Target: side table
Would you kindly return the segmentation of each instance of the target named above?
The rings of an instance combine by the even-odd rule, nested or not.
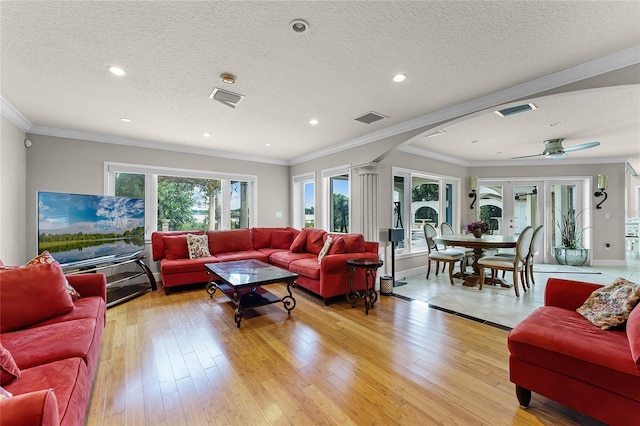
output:
[[[369,308],[372,308],[377,299],[378,295],[375,289],[375,274],[378,268],[383,265],[383,261],[363,258],[356,259],[350,259],[346,261],[347,268],[351,270],[351,274],[349,280],[349,291],[346,296],[347,300],[353,308],[359,299],[363,297],[365,304],[365,313],[368,315]],[[365,269],[365,288],[362,294],[358,291],[353,291],[352,287],[352,283],[356,268]]]

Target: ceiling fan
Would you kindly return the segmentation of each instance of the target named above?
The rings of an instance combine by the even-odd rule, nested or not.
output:
[[[566,148],[562,147],[563,138],[553,139],[545,140],[544,142],[545,150],[540,154],[528,155],[526,156],[512,157],[512,159],[530,158],[531,157],[543,156],[546,158],[557,160],[562,159],[567,157],[567,152],[577,151],[591,148],[599,146],[601,142],[590,142]]]

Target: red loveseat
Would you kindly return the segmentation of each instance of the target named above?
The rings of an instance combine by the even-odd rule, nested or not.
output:
[[[277,228],[256,227],[249,229],[206,231],[211,256],[189,259],[186,238],[187,233],[202,235],[205,231],[175,231],[153,232],[152,237],[152,252],[153,260],[159,261],[161,278],[166,294],[173,287],[192,283],[207,282],[209,278],[204,267],[205,263],[250,259],[260,260],[299,274],[296,284],[322,297],[326,304],[331,297],[347,294],[349,287],[350,272],[346,268],[346,259],[363,258],[378,259],[378,242],[366,242],[361,234],[336,234],[313,228],[306,228],[301,231],[293,228]],[[362,290],[365,286],[365,271],[361,269],[356,271],[353,280],[353,290]],[[330,251],[318,262],[318,256],[328,236],[332,237],[333,242]]]
[[[640,425],[640,307],[633,308],[624,329],[602,330],[576,312],[592,292],[603,286],[578,281],[550,278],[547,283],[545,294],[545,305],[537,309],[511,331],[508,338],[510,379],[516,386],[516,393],[521,406],[528,407],[533,391],[610,425]]]
[[[2,388],[11,393],[12,397],[0,400],[0,423],[8,425],[83,425],[98,361],[106,318],[106,280],[104,274],[92,274],[67,276],[68,283],[81,295],[80,299],[72,300],[59,265],[43,265],[0,272],[0,314],[2,318],[0,341],[0,359],[2,375]]]

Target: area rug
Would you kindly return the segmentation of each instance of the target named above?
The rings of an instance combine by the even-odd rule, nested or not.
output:
[[[579,267],[567,265],[541,264],[534,264],[534,271],[537,273],[549,273],[572,274],[601,274],[601,272],[593,269],[589,267]]]

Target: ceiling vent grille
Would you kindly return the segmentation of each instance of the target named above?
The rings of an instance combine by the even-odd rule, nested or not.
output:
[[[370,124],[377,121],[388,118],[390,117],[384,116],[384,115],[371,111],[367,113],[354,119],[356,121],[358,121],[366,124]]]
[[[213,100],[219,101],[223,104],[232,108],[235,108],[238,103],[244,98],[244,96],[228,91],[219,88],[215,88],[212,92],[208,97]]]
[[[536,106],[532,103],[527,103],[529,104],[525,104],[499,110],[494,112],[501,117],[505,117],[516,114],[529,111],[535,110]]]

